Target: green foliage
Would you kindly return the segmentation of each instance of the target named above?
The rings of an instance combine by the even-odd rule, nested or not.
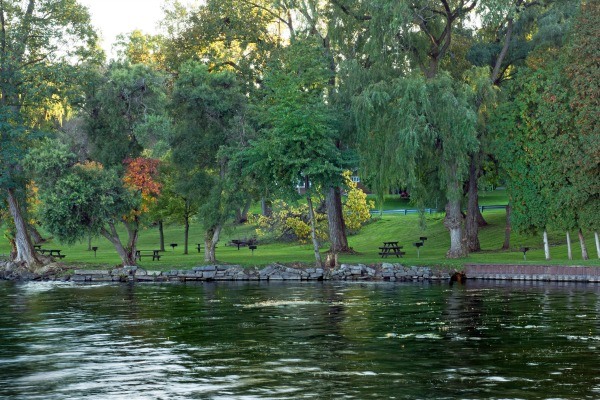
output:
[[[94,162],[76,165],[57,180],[52,190],[46,190],[41,192],[42,208],[42,219],[46,228],[61,242],[72,244],[78,241],[86,239],[90,234],[97,235],[104,229],[109,222],[118,221],[132,209],[138,205],[139,200],[132,193],[125,189],[119,177],[112,171],[106,170]]]
[[[259,176],[262,184],[287,196],[294,196],[296,185],[308,179],[311,184],[307,191],[313,193],[322,187],[338,183],[340,179],[342,162],[339,151],[332,142],[336,134],[334,129],[335,121],[331,110],[324,101],[325,89],[331,73],[327,66],[321,50],[315,43],[308,40],[296,42],[281,50],[265,78],[266,93],[260,117],[263,127],[258,139],[253,142],[246,154],[247,160],[246,172]]]
[[[216,71],[210,72],[207,66],[198,62],[188,62],[182,66],[176,81],[172,97],[172,111],[173,119],[176,123],[174,136],[171,144],[173,163],[178,172],[174,175],[177,179],[174,186],[175,192],[186,198],[196,202],[199,206],[198,216],[205,228],[209,230],[222,225],[232,212],[236,198],[230,191],[229,178],[227,166],[231,150],[239,145],[239,140],[244,130],[244,124],[240,125],[240,119],[244,114],[246,98],[242,94],[235,75],[228,71]]]
[[[164,148],[170,136],[170,126],[166,113],[167,100],[166,93],[166,76],[147,65],[140,64],[132,65],[115,63],[110,65],[105,74],[97,76],[96,81],[89,87],[88,102],[86,106],[89,137],[93,145],[92,157],[107,166],[120,166],[125,159],[138,157],[144,148],[150,148],[156,145],[164,153]]]
[[[428,80],[420,76],[410,76],[371,85],[355,100],[354,107],[363,150],[362,170],[377,177],[373,189],[381,193],[386,192],[393,186],[409,187],[417,197],[422,195],[431,180],[437,181],[438,187],[433,189],[445,191],[449,181],[466,175],[468,164],[467,154],[474,151],[478,146],[475,129],[477,119],[472,105],[473,89],[466,85],[452,80],[448,75],[442,74],[437,78]],[[455,198],[463,194],[446,192],[447,198]]]
[[[509,177],[508,187],[513,207],[513,221],[517,229],[536,231],[553,225],[564,230],[582,227],[597,229],[598,225],[597,213],[600,196],[600,177],[599,162],[600,146],[594,120],[598,111],[598,100],[588,90],[594,91],[593,75],[598,68],[588,61],[595,56],[584,53],[593,49],[599,38],[592,33],[597,30],[598,6],[585,9],[578,18],[570,38],[570,43],[564,48],[533,52],[528,59],[529,68],[521,71],[512,86],[510,99],[500,106],[497,113],[494,127],[499,136],[498,143],[499,154],[504,168]]]

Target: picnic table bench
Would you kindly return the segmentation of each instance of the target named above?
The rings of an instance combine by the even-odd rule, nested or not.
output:
[[[159,254],[161,250],[136,250],[136,259],[141,261],[143,255],[149,256],[152,255],[152,261],[159,260],[160,260],[161,255]]]
[[[61,253],[61,249],[41,249],[41,247],[38,251],[42,254],[44,255],[48,254],[49,256],[62,259],[63,258],[67,256],[62,254]]]
[[[403,247],[398,245],[399,242],[395,241],[390,241],[392,242],[383,242],[383,246],[379,247],[380,251],[378,254],[383,258],[386,258],[391,255],[396,257],[399,258],[406,254],[406,253],[401,251]]]

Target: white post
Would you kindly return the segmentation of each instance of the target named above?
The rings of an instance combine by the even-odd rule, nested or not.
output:
[[[566,234],[567,238],[568,257],[569,260],[572,260],[572,248],[571,243],[570,232],[567,230]]]
[[[550,260],[550,250],[549,246],[548,235],[546,230],[544,230],[543,235],[544,246],[545,258],[546,260]]]
[[[598,257],[600,260],[600,240],[598,232],[594,232],[595,238],[596,248]]]

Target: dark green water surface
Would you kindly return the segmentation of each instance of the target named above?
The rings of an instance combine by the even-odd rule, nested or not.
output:
[[[223,283],[142,285],[77,285],[65,283],[37,283],[15,284],[0,281],[0,399],[420,399],[600,399],[600,287],[595,285],[506,283],[453,286],[443,284],[349,283]]]

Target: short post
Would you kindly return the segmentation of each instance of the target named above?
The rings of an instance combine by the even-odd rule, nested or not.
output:
[[[197,245],[197,250],[199,254],[201,251],[201,245],[199,242]]]
[[[95,245],[94,247],[92,247],[93,252],[94,250],[94,255],[96,259],[96,253],[98,249],[97,245],[96,247]]]
[[[174,251],[174,248],[177,247],[178,244],[176,243],[171,243],[170,246],[171,246],[173,251]]]
[[[416,246],[418,254],[418,258],[420,258],[420,247],[422,247],[424,243],[422,242],[417,242],[413,244],[415,245],[413,246]]]
[[[520,251],[523,252],[524,258],[525,261],[526,259],[526,254],[529,249],[529,247],[522,247],[521,246]]]

